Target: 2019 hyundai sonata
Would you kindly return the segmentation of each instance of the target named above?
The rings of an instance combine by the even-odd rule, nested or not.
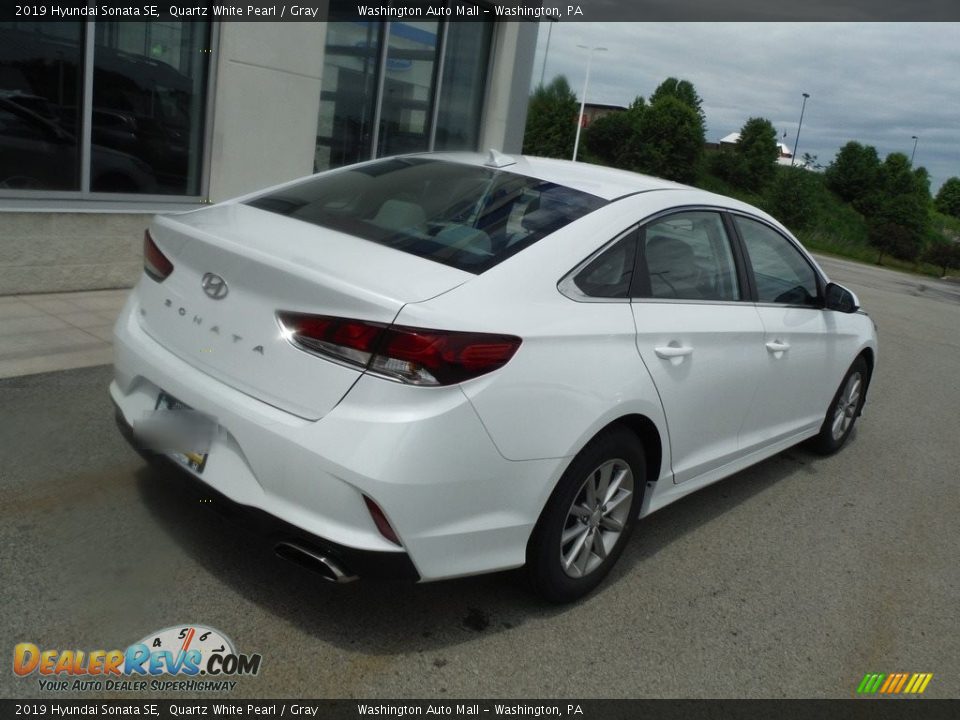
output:
[[[493,153],[402,156],[334,170],[186,214],[157,217],[144,238],[144,274],[115,326],[116,375],[110,389],[122,427],[135,444],[161,451],[219,494],[276,520],[279,552],[320,568],[331,580],[376,573],[427,581],[526,566],[537,590],[549,600],[572,600],[594,589],[615,562],[638,519],[696,490],[807,439],[827,453],[844,445],[862,408],[876,361],[875,327],[851,292],[831,282],[791,234],[772,217],[740,201],[648,177],[595,166]]]

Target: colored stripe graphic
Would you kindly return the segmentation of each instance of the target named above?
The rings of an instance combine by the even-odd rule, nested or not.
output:
[[[891,692],[899,694],[905,683],[907,682],[909,675],[908,673],[902,673],[899,680],[896,685],[895,689],[892,689]]]
[[[894,673],[889,675],[879,691],[881,695],[888,693],[893,685],[895,685],[896,681],[899,677],[898,673]]]
[[[856,689],[856,694],[873,694],[877,693],[889,695],[904,694],[923,694],[933,677],[932,673],[898,673],[889,674],[879,673],[866,673]]]
[[[867,673],[864,677],[857,691],[860,694],[871,694],[876,693],[879,689],[881,684],[886,677],[886,675],[882,673]]]

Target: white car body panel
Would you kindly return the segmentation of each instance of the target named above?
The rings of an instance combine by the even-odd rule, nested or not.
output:
[[[644,300],[631,303],[636,325],[636,345],[657,389],[663,406],[668,409],[667,423],[671,461],[675,482],[681,483],[728,463],[741,452],[740,427],[756,402],[755,387],[744,389],[738,379],[746,375],[758,375],[766,359],[763,347],[763,326],[753,304],[739,303],[713,304],[694,302],[668,303]],[[657,355],[657,348],[680,348],[691,354],[664,358]],[[709,408],[723,408],[724,422],[719,422],[713,413],[704,411]]]
[[[503,170],[540,178],[614,200],[478,275],[347,235],[241,204],[244,198],[179,216],[157,218],[151,228],[154,240],[176,269],[163,283],[144,276],[115,326],[116,377],[109,391],[124,420],[132,425],[152,412],[161,389],[217,421],[218,429],[201,480],[236,502],[263,510],[320,538],[363,551],[407,554],[423,581],[519,567],[525,563],[526,544],[551,493],[572,458],[606,426],[628,416],[643,418],[659,437],[661,457],[655,476],[648,476],[640,516],[816,434],[831,399],[852,360],[862,351],[877,352],[872,323],[864,314],[765,306],[757,303],[618,299],[582,303],[562,295],[557,284],[582,262],[625,231],[670,207],[710,207],[748,213],[791,235],[771,217],[743,203],[672,183],[593,166],[521,157]],[[281,309],[414,327],[515,335],[523,340],[515,355],[500,369],[453,386],[422,387],[395,382],[303,351],[291,345],[275,319]],[[201,277],[215,271],[229,282],[230,295],[223,302],[203,295]],[[399,548],[381,535],[363,501],[374,499],[401,540]],[[435,158],[478,165],[485,159],[477,154],[437,154]],[[657,348],[692,347],[690,355],[664,359]],[[779,355],[767,349],[771,341],[790,345]]]

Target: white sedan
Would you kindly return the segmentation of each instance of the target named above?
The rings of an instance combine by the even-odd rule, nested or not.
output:
[[[138,448],[172,460],[220,496],[266,521],[279,553],[339,582],[374,574],[428,581],[526,566],[536,591],[555,602],[575,599],[595,588],[618,558],[637,520],[700,488],[805,440],[830,453],[848,441],[876,365],[875,327],[851,292],[831,282],[793,236],[771,216],[739,201],[657,179],[584,164],[491,154],[431,154],[384,159],[322,173],[190,213],[157,217],[144,237],[145,272],[115,326],[116,374],[110,389],[121,428]]]

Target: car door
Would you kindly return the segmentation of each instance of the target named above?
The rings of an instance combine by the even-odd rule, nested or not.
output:
[[[766,359],[763,347],[763,326],[747,292],[743,264],[738,264],[721,213],[713,210],[684,210],[660,216],[644,224],[640,230],[638,270],[631,303],[636,327],[637,349],[659,392],[668,427],[671,463],[676,484],[713,470],[741,456],[738,434],[755,397],[756,377]]]
[[[733,215],[733,224],[741,240],[756,295],[756,308],[764,328],[765,368],[756,376],[760,389],[743,429],[741,443],[748,448],[769,444],[819,426],[836,386],[834,367],[841,363],[834,333],[822,303],[822,280],[812,264],[794,242],[772,226],[758,219],[741,215]]]

